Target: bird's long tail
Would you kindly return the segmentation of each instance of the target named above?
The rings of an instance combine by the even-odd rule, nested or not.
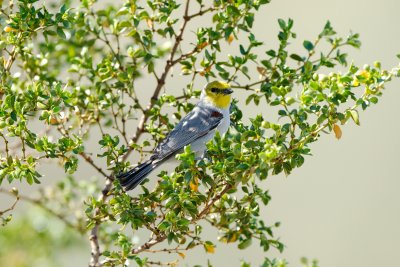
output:
[[[131,170],[128,171],[117,175],[117,178],[126,191],[133,189],[143,181],[150,172],[156,168],[159,162],[158,162],[151,159],[141,164],[140,164]]]

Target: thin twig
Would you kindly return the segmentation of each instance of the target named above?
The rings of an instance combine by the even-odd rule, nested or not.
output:
[[[111,52],[119,64],[119,69],[122,70],[123,70],[123,66],[119,56],[119,49],[120,51],[119,43],[119,39],[117,34],[115,34],[115,36],[117,40],[118,48],[117,46],[118,52],[118,53],[115,52],[113,47],[112,46],[110,41],[107,36],[107,34],[104,29],[104,27],[101,27],[101,32],[103,33],[104,37],[105,38],[101,38],[100,34],[94,31],[93,32],[99,40],[103,41],[109,48]],[[90,14],[94,17],[92,18],[96,18],[96,15],[93,10],[90,10]]]
[[[39,199],[32,198],[24,195],[16,194],[12,192],[0,188],[0,192],[11,196],[15,196],[17,198],[16,201],[21,200],[32,204],[37,206],[64,222],[66,226],[70,227],[72,229],[76,230],[81,234],[85,233],[85,229],[69,221],[66,217],[61,214],[60,214],[48,207]],[[15,202],[13,206],[15,206]]]
[[[158,253],[162,252],[170,254],[173,253],[181,253],[183,251],[187,251],[195,246],[201,245],[201,243],[195,243],[193,246],[184,248],[180,248],[179,246],[175,248],[169,248],[171,249],[166,248],[162,249],[148,249],[142,252],[153,253]]]
[[[4,9],[0,8],[0,13],[7,17],[7,19],[10,19],[10,16],[6,13]]]
[[[266,79],[263,79],[259,81],[249,84],[245,85],[241,86],[243,85],[231,85],[231,88],[239,89],[252,90],[253,90],[252,87],[256,85],[262,84],[263,83],[267,83],[269,82],[269,78],[264,78]]]
[[[20,198],[19,196],[11,192],[6,191],[2,189],[0,189],[0,192],[5,192],[16,197],[14,203],[8,208],[2,211],[0,211],[0,216],[1,216],[6,213],[13,210],[18,202]]]
[[[109,179],[112,177],[108,175],[103,171],[103,169],[96,164],[95,164],[93,160],[89,155],[84,152],[81,152],[79,155],[88,163],[93,167],[101,174],[105,177]]]
[[[1,136],[4,141],[5,145],[5,150],[4,150],[8,159],[9,155],[9,142],[5,137],[3,134],[3,133],[0,132],[0,138]],[[0,152],[2,152],[1,149]]]
[[[18,33],[17,40],[19,41],[18,44],[14,45],[11,51],[10,56],[10,57],[7,62],[5,66],[6,73],[7,72],[9,72],[16,58],[17,53],[16,49],[18,45],[20,45],[22,33]]]
[[[178,261],[177,260],[175,261],[169,262],[153,261],[148,261],[145,263],[153,265],[166,266],[177,266]]]

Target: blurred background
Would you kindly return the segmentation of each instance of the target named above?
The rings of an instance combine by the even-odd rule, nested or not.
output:
[[[241,260],[249,261],[257,267],[266,256],[284,258],[293,266],[300,266],[300,257],[317,258],[321,267],[354,266],[372,267],[379,266],[399,266],[400,244],[400,140],[399,135],[400,125],[398,105],[400,81],[396,80],[388,86],[378,104],[364,112],[360,113],[361,127],[350,123],[342,127],[343,135],[339,141],[332,135],[323,134],[319,141],[311,145],[313,156],[306,158],[305,164],[287,177],[283,175],[270,177],[262,187],[269,188],[272,199],[271,204],[263,210],[263,218],[271,224],[278,221],[282,224],[274,233],[287,246],[282,254],[272,251],[263,254],[257,244],[243,252],[234,245],[217,244],[216,254],[206,256],[203,249],[195,250],[187,254],[184,264],[191,267],[196,264],[207,265],[207,257],[216,266],[239,266]],[[314,40],[328,19],[339,35],[344,36],[351,31],[360,33],[362,44],[361,50],[349,50],[349,61],[361,66],[366,63],[372,65],[375,60],[381,60],[383,68],[391,68],[398,65],[399,59],[395,56],[400,53],[400,2],[396,0],[334,0],[272,0],[271,4],[261,9],[256,15],[254,31],[259,41],[263,41],[269,49],[277,46],[276,36],[279,30],[277,18],[292,18],[295,23],[294,30],[298,37],[291,45],[292,51],[301,51],[303,39]],[[86,238],[69,234],[62,222],[41,217],[34,221],[34,229],[27,229],[25,223],[17,218],[30,213],[35,217],[37,210],[28,205],[18,206],[15,217],[8,227],[0,229],[0,245],[12,239],[21,239],[20,250],[29,249],[42,239],[50,246],[58,246],[62,252],[47,256],[57,258],[65,266],[87,266],[90,253]],[[25,256],[15,248],[12,262],[10,257],[0,256],[0,266],[19,266],[15,259]],[[251,106],[243,113],[254,114],[262,112],[268,117],[268,113],[258,107],[252,111]],[[10,226],[15,228],[21,236],[7,235]],[[73,249],[63,250],[61,248],[70,242],[77,242]],[[50,169],[49,175],[62,175],[61,170]],[[46,259],[37,262],[34,266],[47,266]],[[217,233],[210,229],[209,235],[214,237]],[[184,87],[182,78],[176,86]],[[204,17],[204,23],[208,23],[209,18]],[[0,204],[5,199],[0,194]],[[31,234],[39,231],[39,236]]]
[[[281,256],[291,263],[298,263],[300,257],[317,258],[323,267],[352,266],[400,266],[398,257],[400,250],[400,173],[399,106],[397,101],[400,96],[400,82],[397,80],[388,86],[378,106],[362,113],[361,128],[350,123],[344,127],[342,139],[336,140],[333,135],[323,135],[319,142],[312,145],[313,156],[307,159],[304,166],[296,170],[288,177],[274,177],[266,182],[272,196],[271,206],[265,211],[266,217],[283,222],[277,233],[287,247]],[[365,63],[372,64],[374,60],[381,60],[384,67],[388,68],[398,64],[399,60],[394,56],[400,52],[400,17],[396,10],[400,10],[400,2],[395,0],[384,0],[380,1],[366,0],[362,1],[354,0],[310,0],[298,1],[283,0],[271,2],[257,22],[264,26],[258,31],[269,29],[265,36],[272,36],[276,30],[276,17],[290,17],[294,19],[298,39],[312,39],[326,20],[330,20],[336,31],[342,34],[350,30],[359,33],[363,44],[360,50],[350,52],[349,59],[353,59],[355,64],[361,65]],[[300,42],[293,45],[301,46]]]

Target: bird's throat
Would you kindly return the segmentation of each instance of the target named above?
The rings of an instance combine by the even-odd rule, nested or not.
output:
[[[229,108],[231,101],[231,95],[216,95],[218,96],[209,97],[211,96],[206,96],[205,100],[218,108],[223,109]]]

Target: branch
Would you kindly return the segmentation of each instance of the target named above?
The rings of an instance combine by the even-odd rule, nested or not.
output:
[[[16,51],[16,46],[14,46],[11,52],[10,57],[7,62],[5,66],[5,69],[8,73],[10,70],[12,65],[15,60],[17,52]]]
[[[177,266],[177,262],[179,261],[168,262],[154,261],[148,261],[145,263],[153,265],[166,266]]]
[[[101,222],[99,221],[98,220],[93,228],[90,232],[89,239],[91,247],[91,257],[89,265],[89,267],[99,267],[104,265],[99,261],[101,255],[100,244],[99,246],[98,235],[99,229]],[[105,202],[112,187],[112,184],[113,178],[109,177],[107,177],[105,185],[99,197],[99,201],[104,202]],[[94,217],[95,217],[99,214],[100,210],[100,208],[96,208],[94,212]]]
[[[142,245],[137,248],[132,250],[132,254],[137,254],[146,250],[147,250],[157,244],[162,242],[163,241],[168,237],[164,235],[160,235],[153,239],[152,239],[148,241]]]
[[[209,211],[215,203],[217,201],[228,191],[232,188],[232,185],[228,184],[222,189],[222,191],[215,196],[208,204],[206,204],[202,211],[197,215],[198,216],[191,221],[194,222],[195,222],[201,219],[206,215],[207,215]]]
[[[200,11],[191,15],[188,16],[189,21],[190,20],[196,17],[204,15],[206,13],[216,10],[217,8],[216,9],[213,5],[212,7],[210,7],[204,10],[200,9]]]
[[[101,266],[103,265],[99,262],[100,254],[101,256],[100,246],[98,241],[98,237],[97,237],[100,224],[101,223],[96,223],[89,236],[89,238],[91,249],[91,259],[89,265],[89,267],[96,267]]]

